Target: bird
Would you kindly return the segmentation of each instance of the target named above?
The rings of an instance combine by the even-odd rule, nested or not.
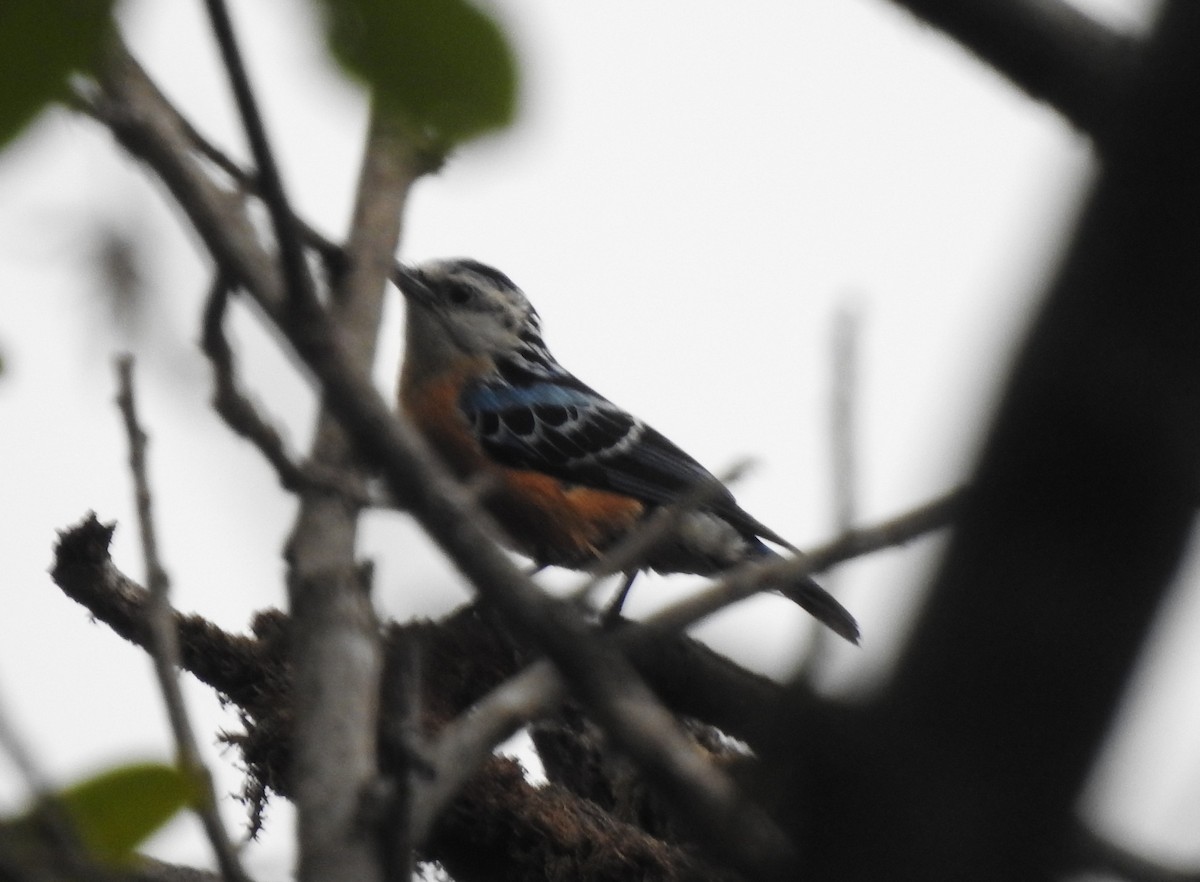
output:
[[[772,545],[794,553],[795,547],[739,506],[731,492],[706,468],[652,427],[611,402],[563,368],[544,343],[541,319],[525,294],[504,272],[470,258],[435,259],[412,266],[396,263],[392,278],[406,300],[405,350],[399,380],[399,409],[461,481],[481,480],[483,504],[501,526],[507,545],[537,565],[587,570],[655,511],[702,487],[699,504],[685,512],[672,534],[657,543],[627,578],[615,606],[617,612],[639,570],[714,576],[743,563],[779,558]],[[843,638],[857,644],[860,630],[852,615],[814,580],[806,576],[772,586]]]

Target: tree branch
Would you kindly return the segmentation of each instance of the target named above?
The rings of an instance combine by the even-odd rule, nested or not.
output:
[[[376,830],[363,830],[361,798],[376,779],[377,694],[381,666],[376,624],[365,582],[354,564],[355,511],[347,511],[341,499],[307,491],[302,496],[297,525],[289,542],[288,598],[295,620],[293,637],[296,672],[294,754],[300,879],[369,882],[384,878]],[[282,286],[293,322],[319,310],[297,230],[236,43],[224,0],[205,0],[258,171],[257,179],[274,228],[282,267]],[[320,429],[325,420],[319,417],[318,437],[312,460],[336,470],[348,464],[337,454],[343,443]],[[375,338],[373,325],[366,340],[349,330],[349,350],[370,363]]]
[[[610,575],[617,573],[629,573],[639,570],[648,556],[676,533],[685,517],[722,492],[726,486],[740,479],[749,467],[749,462],[740,462],[727,469],[713,481],[698,483],[669,505],[660,506],[640,525],[638,530],[630,532],[601,556],[592,569],[589,578],[572,595],[582,600],[590,598]]]
[[[377,707],[382,664],[377,625],[364,578],[355,563],[358,511],[347,507],[343,498],[309,486],[300,493],[301,503],[288,545],[290,602],[296,622],[294,651],[297,683],[297,763],[310,774],[297,791],[298,805],[312,807],[310,823],[302,811],[300,836],[312,844],[334,834],[353,839],[371,851],[372,874],[384,873],[380,829],[363,830],[362,796],[377,786]],[[375,117],[368,136],[342,272],[334,280],[329,319],[334,324],[351,370],[367,375],[373,363],[384,291],[401,231],[401,219],[410,186],[423,171],[413,149]],[[310,460],[315,466],[351,476],[364,493],[361,467],[353,443],[331,413],[326,395],[319,414]],[[314,858],[309,879],[365,879],[363,868],[351,866],[335,847],[322,858]],[[408,776],[400,773],[392,782],[403,800]],[[309,321],[326,321],[323,315],[313,314]],[[394,840],[387,849],[395,856]]]
[[[802,773],[827,822],[808,839],[814,874],[853,882],[878,879],[887,867],[904,866],[911,879],[998,882],[1059,879],[1069,856],[1079,793],[1113,718],[1159,605],[1194,529],[1200,470],[1200,248],[1200,178],[1194,173],[1200,148],[1200,3],[1178,0],[1166,4],[1118,124],[1112,127],[1101,173],[1027,340],[1022,345],[971,482],[972,491],[889,689],[868,705],[829,716],[823,729],[800,734],[845,745]],[[876,830],[870,854],[859,849],[864,829]],[[801,760],[806,750],[788,745]]]
[[[292,298],[313,297],[313,283],[307,267],[294,216],[291,210],[239,49],[224,0],[204,0],[225,68],[229,76],[234,97],[258,172],[257,176],[263,200],[271,218],[279,251],[285,291]]]
[[[430,841],[430,852],[441,856],[446,869],[462,882],[493,882],[498,867],[510,868],[512,879],[537,879],[552,882],[607,882],[634,878],[648,882],[737,882],[741,878],[706,864],[689,851],[647,835],[636,826],[618,821],[591,802],[553,784],[535,788],[525,781],[522,770],[510,760],[492,759],[441,821]],[[486,818],[468,811],[475,805],[487,805],[492,809]]]
[[[684,852],[611,819],[592,804],[559,788],[531,788],[510,761],[490,760],[436,824],[421,851],[424,859],[441,860],[460,880],[491,879],[501,862],[523,878],[608,879],[616,868],[638,867],[639,879],[658,880],[727,878]],[[198,617],[175,615],[182,641],[182,664],[241,708],[248,727],[246,733],[229,739],[241,749],[251,775],[262,784],[288,796],[292,791],[292,683],[289,619],[273,610],[259,615],[253,639],[227,634]],[[527,653],[516,651],[497,630],[493,616],[469,607],[438,624],[391,625],[387,635],[384,726],[396,718],[395,681],[400,675],[398,657],[407,657],[415,644],[421,650],[423,726],[436,730],[528,659]],[[91,517],[63,533],[55,555],[54,578],[66,594],[79,601],[118,633],[145,647],[150,639],[145,624],[146,590],[124,577],[112,564],[107,550],[112,530]]]
[[[1076,126],[1104,143],[1111,135],[1133,77],[1141,49],[1138,39],[1113,31],[1061,0],[892,0],[919,17],[942,30],[1035,99],[1050,104]]]
[[[187,207],[188,217],[217,264],[232,271],[231,282],[255,293],[254,300],[261,308],[280,315],[283,305],[283,288],[276,260],[262,248],[246,207],[245,194],[231,192],[217,183],[202,155],[197,155],[192,135],[194,129],[188,125],[115,36],[104,64],[98,69],[99,89],[80,92],[89,114],[103,123],[129,154],[146,162],[163,181],[179,204]]]
[[[147,437],[138,420],[133,378],[133,360],[130,355],[118,359],[119,392],[117,400],[123,419],[129,443],[129,460],[135,487],[136,505],[148,584],[148,600],[146,618],[151,639],[149,649],[166,707],[181,767],[199,786],[202,795],[201,804],[194,806],[213,849],[223,877],[230,882],[248,882],[249,878],[241,866],[235,849],[218,814],[216,798],[211,774],[201,758],[178,681],[177,670],[180,663],[179,641],[169,602],[169,580],[158,553],[146,459]]]
[[[306,488],[343,496],[349,504],[365,508],[372,503],[367,494],[348,477],[326,469],[322,470],[315,464],[302,465],[294,461],[286,449],[281,435],[259,412],[255,404],[241,391],[236,376],[234,357],[224,330],[224,320],[230,295],[229,282],[218,273],[209,291],[202,323],[201,346],[211,365],[214,379],[213,408],[235,434],[247,439],[274,468],[281,484],[286,490],[297,491]]]
[[[834,529],[840,533],[848,532],[857,521],[859,487],[857,414],[859,385],[860,340],[862,335],[862,314],[860,309],[848,299],[839,304],[832,323],[830,401],[830,445],[832,484],[832,503]]]
[[[831,566],[877,550],[906,543],[933,530],[950,525],[957,517],[968,495],[967,490],[956,490],[899,516],[869,527],[853,529],[825,545],[810,549],[802,554],[765,563],[753,562],[734,569],[711,586],[654,614],[644,623],[659,631],[680,631],[724,607],[778,584],[818,573]]]

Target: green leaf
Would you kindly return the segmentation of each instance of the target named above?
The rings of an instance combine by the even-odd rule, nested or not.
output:
[[[181,771],[173,767],[154,763],[143,763],[116,767],[84,781],[59,794],[58,799],[75,824],[81,839],[97,858],[115,863],[127,862],[138,845],[175,815],[178,810],[200,799],[198,786]]]
[[[0,0],[0,109],[0,148],[9,141],[50,102],[65,94],[66,79],[71,72],[86,69],[92,64],[110,28],[113,0]]]
[[[447,147],[510,123],[515,113],[517,75],[514,57],[498,24],[465,0],[323,0],[328,16],[330,46],[335,57],[347,70],[367,81],[381,107],[393,111],[427,137]]]

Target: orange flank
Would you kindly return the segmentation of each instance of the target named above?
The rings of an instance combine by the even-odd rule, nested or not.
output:
[[[646,508],[641,501],[628,496],[566,483],[542,472],[500,465],[489,457],[471,433],[457,403],[463,384],[477,373],[480,366],[467,362],[458,370],[424,381],[402,380],[400,398],[403,411],[461,480],[490,475],[495,481],[486,487],[484,504],[508,536],[514,549],[540,563],[572,567],[584,567],[620,538],[644,515]]]
[[[489,493],[486,501],[489,509],[512,538],[517,550],[532,557],[536,562],[576,568],[585,566],[627,533],[645,513],[645,504],[632,497],[565,483],[551,476],[528,470],[501,468],[502,484],[497,492]]]

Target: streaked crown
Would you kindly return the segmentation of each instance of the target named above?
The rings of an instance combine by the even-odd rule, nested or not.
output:
[[[409,345],[432,351],[441,348],[437,344],[442,343],[465,355],[486,355],[536,374],[554,373],[559,369],[543,342],[539,315],[520,289],[505,273],[470,258],[432,260],[411,268],[397,269],[394,278],[410,305],[409,322]]]

